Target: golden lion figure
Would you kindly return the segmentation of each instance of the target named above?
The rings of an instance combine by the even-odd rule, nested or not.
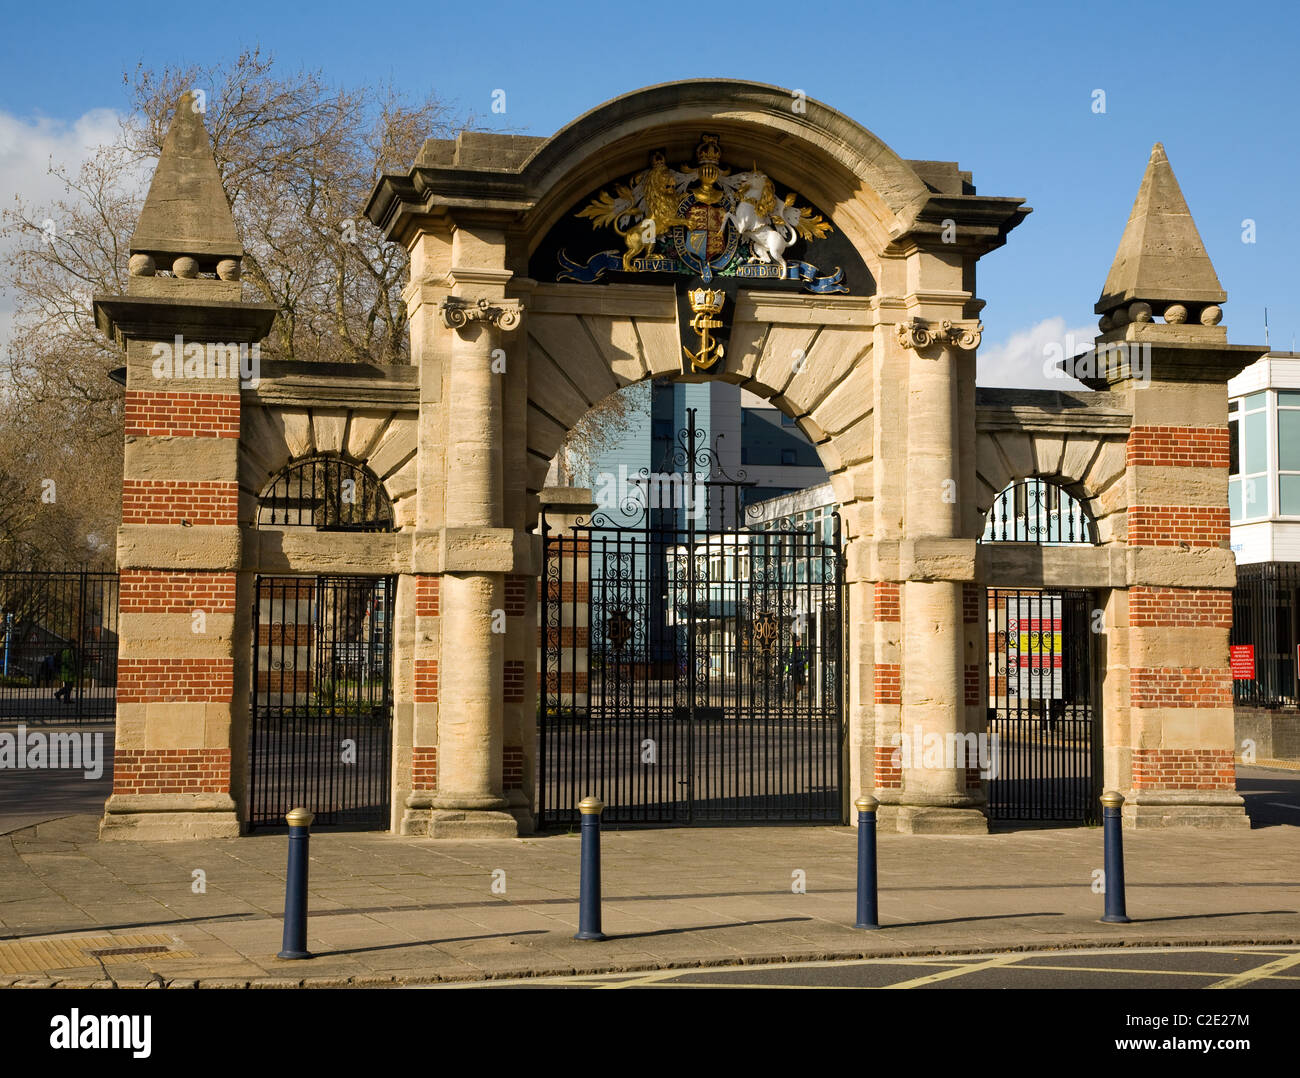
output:
[[[641,178],[646,214],[641,220],[621,229],[614,223],[615,231],[624,237],[623,269],[630,272],[633,268],[633,261],[643,253],[652,249],[657,239],[675,226],[689,224],[679,213],[680,199],[672,171],[667,167],[664,155],[657,151],[652,157],[652,166]]]

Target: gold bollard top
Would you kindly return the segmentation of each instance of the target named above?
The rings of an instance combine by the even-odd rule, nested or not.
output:
[[[589,796],[582,799],[578,806],[581,814],[586,815],[599,815],[603,810],[605,806],[598,798]]]
[[[1119,808],[1124,802],[1124,798],[1122,794],[1115,790],[1110,790],[1103,793],[1100,798],[1100,802],[1104,807],[1113,808]]]
[[[859,797],[854,801],[854,805],[858,812],[875,812],[879,805],[879,801],[874,796],[868,795],[864,795]]]
[[[287,822],[290,827],[309,827],[312,823],[314,819],[314,814],[306,809],[301,807],[295,807],[286,814],[286,818]]]

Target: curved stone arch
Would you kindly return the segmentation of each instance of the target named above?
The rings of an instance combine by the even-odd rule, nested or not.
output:
[[[243,412],[239,456],[239,523],[250,526],[256,523],[258,501],[267,484],[293,462],[312,455],[335,454],[367,467],[379,480],[393,505],[395,531],[415,524],[417,425],[416,413],[379,408],[245,407]]]
[[[879,279],[879,253],[912,225],[932,193],[912,167],[869,130],[834,109],[809,97],[798,99],[803,111],[792,109],[795,92],[768,84],[726,79],[704,79],[662,84],[623,95],[586,112],[539,146],[521,167],[527,187],[537,200],[525,224],[529,256],[557,221],[591,190],[645,166],[648,152],[666,147],[672,156],[690,160],[701,132],[720,134],[727,156],[734,161],[758,160],[775,181],[796,191],[831,215]]]
[[[823,301],[820,321],[809,321],[806,307],[796,299],[768,294],[742,298],[732,331],[728,367],[715,379],[736,384],[768,400],[793,419],[817,449],[839,501],[847,539],[856,538],[870,527],[864,511],[871,488],[869,470],[874,454],[873,374],[869,360],[873,336],[865,327],[870,312],[868,300],[849,296]],[[527,490],[537,494],[565,434],[599,401],[631,384],[652,378],[679,376],[681,344],[673,295],[650,286],[539,286],[526,318],[529,377],[527,399]],[[619,318],[602,312],[613,308],[623,312]]]
[[[1123,435],[1088,432],[1001,430],[979,432],[975,457],[977,487],[972,537],[982,536],[987,515],[997,495],[1016,480],[1036,478],[1052,481],[1078,500],[1096,525],[1099,544],[1125,540],[1126,489],[1123,479],[1125,473],[1126,439]]]

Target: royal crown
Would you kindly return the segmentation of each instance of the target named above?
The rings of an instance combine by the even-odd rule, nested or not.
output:
[[[726,297],[724,292],[720,290],[701,288],[689,290],[689,298],[693,312],[715,315],[720,312],[725,302]]]

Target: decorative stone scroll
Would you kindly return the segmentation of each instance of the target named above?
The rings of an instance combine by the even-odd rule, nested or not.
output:
[[[518,301],[509,301],[496,305],[483,298],[473,301],[449,295],[440,307],[444,323],[449,328],[459,330],[476,321],[485,322],[503,331],[512,331],[520,325],[522,308]]]
[[[980,322],[954,322],[946,319],[936,324],[914,317],[910,322],[897,324],[898,343],[905,348],[916,350],[925,349],[936,343],[945,343],[959,349],[970,350],[977,348],[980,342],[983,328]]]

